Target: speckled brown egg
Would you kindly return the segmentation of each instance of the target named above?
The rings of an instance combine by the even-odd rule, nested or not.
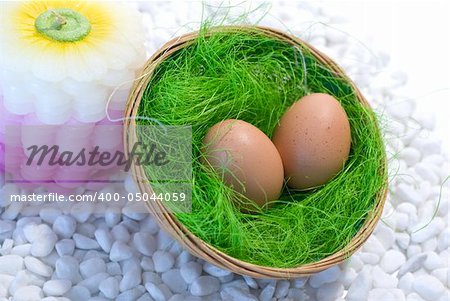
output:
[[[338,101],[328,94],[316,93],[305,96],[291,106],[281,118],[272,139],[281,156],[284,167],[284,171],[288,186],[295,189],[307,189],[323,185],[336,175],[343,167],[349,155],[351,143],[351,137],[349,121],[345,111]]]
[[[203,162],[211,166],[223,179],[225,183],[236,191],[242,194],[262,207],[269,201],[276,200],[280,195],[282,189],[284,178],[282,160],[276,148],[272,142],[264,133],[254,126],[242,120],[229,119],[216,124],[210,128],[203,140],[203,146],[202,151],[204,155]]]

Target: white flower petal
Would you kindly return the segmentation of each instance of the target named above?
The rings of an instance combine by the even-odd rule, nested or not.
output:
[[[20,115],[24,115],[33,112],[33,98],[31,94],[26,90],[21,88],[20,86],[9,85],[4,88],[3,94],[5,108],[12,113]]]
[[[57,82],[62,80],[66,77],[66,73],[65,64],[62,63],[64,58],[60,56],[47,53],[44,51],[40,56],[33,61],[32,70],[34,75],[38,78],[47,81],[53,82]]]
[[[103,84],[109,87],[118,88],[127,87],[131,86],[134,80],[135,76],[134,71],[127,69],[125,70],[111,70],[106,74],[105,75],[101,82]]]

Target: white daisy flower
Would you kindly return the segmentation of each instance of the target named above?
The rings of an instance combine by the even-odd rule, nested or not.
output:
[[[12,113],[22,115],[33,113],[45,124],[62,124],[73,118],[81,122],[97,122],[105,117],[105,108],[108,98],[118,85],[124,90],[129,89],[138,69],[142,66],[145,60],[144,38],[145,34],[139,12],[123,3],[95,1],[29,1],[27,2],[1,2],[0,33],[0,42],[2,49],[0,64],[2,86],[4,91],[4,105]]]

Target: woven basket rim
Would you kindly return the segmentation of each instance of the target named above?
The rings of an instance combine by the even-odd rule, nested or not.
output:
[[[356,252],[372,233],[381,215],[387,197],[387,184],[378,193],[375,198],[376,204],[374,210],[368,214],[363,225],[348,244],[340,250],[316,262],[301,265],[291,268],[277,268],[253,264],[235,258],[206,243],[192,233],[171,213],[159,202],[146,202],[149,212],[153,215],[160,226],[194,255],[220,267],[239,274],[260,278],[286,279],[310,275],[319,272],[342,262]],[[137,80],[133,86],[126,105],[126,118],[124,124],[124,145],[128,150],[124,153],[129,153],[129,148],[136,140],[135,119],[143,94],[151,78],[156,67],[165,59],[177,51],[190,45],[199,36],[199,32],[195,31],[175,38],[169,41],[150,57]],[[333,60],[306,42],[294,36],[269,27],[246,25],[238,26],[219,26],[211,28],[206,33],[206,37],[214,32],[239,31],[259,32],[287,42],[295,46],[307,48],[317,59],[337,75],[345,79],[356,93],[357,99],[366,106],[370,107],[367,101],[353,82]],[[142,167],[132,163],[131,169],[134,178],[141,192],[152,193],[148,180]],[[385,155],[384,162],[379,173],[385,174],[387,168],[387,160]],[[374,120],[375,125],[379,128],[376,120]]]

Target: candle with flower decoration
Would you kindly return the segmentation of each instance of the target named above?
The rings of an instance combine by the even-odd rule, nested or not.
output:
[[[27,153],[25,149],[37,137],[26,132],[33,126],[53,125],[45,133],[41,132],[40,136],[49,138],[55,144],[64,143],[64,136],[61,132],[73,126],[80,125],[89,133],[79,140],[80,147],[88,142],[93,146],[97,143],[99,127],[106,124],[120,124],[120,120],[130,88],[137,73],[145,61],[144,32],[140,13],[127,4],[112,2],[88,1],[31,1],[27,2],[3,2],[0,23],[0,42],[2,49],[0,64],[0,83],[3,99],[0,105],[2,114],[0,136],[7,152],[8,142],[5,126],[13,125],[19,128],[13,141],[22,143],[23,152],[12,156],[14,160],[6,161],[6,170],[16,173],[15,178],[33,181],[40,172],[39,177],[57,181],[71,176],[66,173],[77,174],[72,168],[42,168],[30,170],[30,166],[26,166]],[[88,167],[78,172],[81,180],[90,178],[98,168]],[[121,136],[108,137],[119,143],[111,143],[116,148],[120,147]],[[16,149],[19,145],[13,145],[11,149]],[[60,126],[59,133],[56,126]]]

